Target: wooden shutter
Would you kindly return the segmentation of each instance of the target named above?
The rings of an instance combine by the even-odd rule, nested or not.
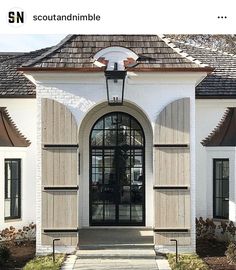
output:
[[[47,99],[42,99],[41,111],[42,121],[42,245],[51,245],[53,238],[59,238],[62,240],[56,244],[63,245],[73,246],[77,245],[78,227],[78,146],[78,133],[76,121],[71,112],[62,104],[53,100]]]
[[[191,213],[190,190],[190,150],[189,146],[190,142],[190,98],[185,98],[174,101],[163,109],[157,118],[155,125],[154,145],[155,173],[154,195],[155,215],[155,222],[154,226],[155,236],[155,245],[174,245],[170,241],[171,238],[177,239],[180,245],[190,245],[191,243],[190,233],[191,229]]]

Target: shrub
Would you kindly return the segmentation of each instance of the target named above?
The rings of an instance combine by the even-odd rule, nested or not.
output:
[[[4,264],[10,257],[10,252],[9,248],[4,245],[1,245],[0,248],[0,265],[4,265]]]
[[[30,240],[34,240],[36,236],[36,225],[33,223],[31,223],[27,226],[25,226],[21,229],[17,229],[12,226],[11,226],[0,231],[0,242],[7,241],[15,240],[20,241]]]
[[[226,251],[225,254],[230,264],[235,264],[236,262],[236,244],[235,242],[231,242],[228,246]]]
[[[59,270],[64,261],[64,255],[56,255],[55,265],[53,262],[52,256],[39,256],[35,258],[26,264],[26,266],[22,269],[25,270]]]
[[[183,254],[179,255],[179,259],[177,264],[176,265],[175,258],[175,254],[168,254],[168,259],[170,266],[172,270],[209,270],[208,266],[195,254]]]
[[[196,230],[197,238],[201,238],[208,239],[208,240],[215,239],[216,229],[216,225],[213,221],[213,219],[209,219],[208,217],[205,221],[201,216],[198,220],[196,217]]]
[[[229,238],[231,241],[234,240],[236,232],[236,228],[233,222],[231,221],[229,222],[221,221],[221,223],[218,227],[220,230],[221,228],[221,234],[228,234]]]
[[[213,219],[208,218],[205,220],[201,217],[198,218],[200,219],[196,218],[196,231],[197,239],[212,240],[226,241],[226,242],[235,240],[236,232],[236,228],[233,222],[221,221],[219,225],[216,225],[216,223],[214,223]]]

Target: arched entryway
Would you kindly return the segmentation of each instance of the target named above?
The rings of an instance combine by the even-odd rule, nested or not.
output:
[[[145,138],[143,130],[139,122],[132,116],[126,113],[120,112],[112,112],[104,115],[96,121],[91,130],[90,137],[90,167],[89,165],[90,174],[89,195],[90,225],[109,225],[128,226],[145,225],[145,142]]]

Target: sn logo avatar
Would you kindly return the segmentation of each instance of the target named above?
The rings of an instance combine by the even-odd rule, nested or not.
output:
[[[25,15],[23,10],[19,8],[15,8],[11,9],[8,13],[8,23],[15,26],[19,26],[23,24],[25,21]]]

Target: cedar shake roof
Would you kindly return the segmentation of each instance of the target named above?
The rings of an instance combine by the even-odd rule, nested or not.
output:
[[[26,147],[30,145],[30,141],[25,138],[20,132],[14,123],[5,107],[0,107],[0,147]]]
[[[197,46],[201,46],[206,48],[210,48],[218,51],[222,51],[233,54],[236,54],[236,34],[233,35],[231,34],[185,34],[171,34],[164,35],[172,40],[179,41],[187,43],[187,42],[193,45]]]
[[[184,42],[184,36],[182,36],[182,43],[179,39],[174,41],[174,35],[171,36],[171,41],[165,37],[161,38],[155,35],[69,35],[57,45],[50,48],[27,53],[0,53],[0,98],[20,98],[35,97],[35,86],[22,73],[19,69],[28,69],[41,70],[52,69],[72,71],[78,69],[97,71],[101,71],[101,68],[95,67],[92,59],[94,54],[105,46],[122,46],[132,50],[139,55],[139,65],[132,69],[139,71],[141,67],[145,71],[155,70],[172,71],[176,69],[186,71],[190,68],[196,70],[203,69],[207,72],[207,68],[203,68],[205,63],[215,69],[213,73],[208,75],[196,88],[196,98],[236,98],[236,59],[234,55],[190,44]],[[192,61],[195,58],[204,64],[200,64],[198,61]],[[172,48],[173,44],[181,49]],[[235,51],[231,42],[231,44],[232,51]],[[205,35],[198,35],[204,39]],[[217,43],[222,36],[218,36]],[[186,54],[193,56],[186,58]]]
[[[26,78],[21,72],[17,70],[24,62],[36,57],[41,54],[46,50],[44,49],[39,50],[27,53],[0,53],[0,98],[12,98],[10,97],[19,98],[34,98],[36,94],[35,91],[35,85]]]
[[[178,48],[189,54],[200,61],[214,68],[214,71],[205,78],[203,80],[196,88],[196,98],[236,98],[236,55],[227,53],[221,51],[215,50],[209,48],[201,47],[187,43],[172,40]],[[236,52],[236,43],[235,45],[235,54]]]
[[[234,107],[232,108],[227,108],[227,109],[223,117],[215,129],[210,133],[208,137],[201,142],[203,146],[236,146],[236,127],[235,129],[236,123],[236,108]]]
[[[17,56],[22,55],[25,53],[11,52],[0,52],[0,63],[6,60],[8,60]]]
[[[169,41],[165,42],[163,39],[156,35],[69,35],[57,45],[53,47],[43,54],[33,59],[22,65],[22,70],[58,70],[62,69],[88,71],[102,71],[105,69],[95,66],[93,56],[102,49],[109,47],[118,46],[127,48],[131,50],[139,56],[138,65],[132,70],[139,71],[147,71],[166,70],[185,71],[189,70],[194,71],[211,71],[213,70],[195,59],[184,54],[179,50]]]

